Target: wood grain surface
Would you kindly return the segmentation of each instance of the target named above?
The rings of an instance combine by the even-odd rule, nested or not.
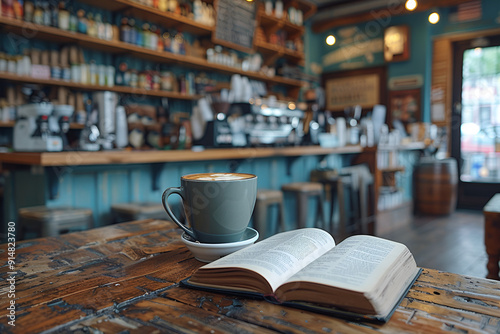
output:
[[[81,151],[67,152],[41,152],[43,153],[23,152],[0,153],[0,162],[16,164],[48,166],[69,166],[92,165],[152,163],[219,160],[234,159],[248,159],[278,157],[296,157],[308,155],[351,154],[361,153],[364,150],[359,146],[348,146],[332,148],[326,148],[318,146],[297,146],[295,147],[270,147],[248,148],[227,148],[205,149],[200,151],[184,150],[172,150],[168,151],[155,150],[133,151],[133,154],[128,150],[117,151],[85,152]]]
[[[190,275],[203,264],[195,259],[180,240],[180,231],[173,223],[155,220],[146,220],[114,225],[55,237],[18,242],[16,250],[16,327],[9,326],[6,309],[11,301],[7,297],[8,285],[6,281],[8,269],[4,264],[1,268],[0,333],[74,332],[85,333],[163,333],[379,333],[437,333],[446,332],[473,333],[500,333],[500,282],[425,269],[387,324],[359,323],[271,304],[261,300],[247,299],[189,289],[179,286],[179,282]],[[6,245],[1,245],[2,260],[6,258]]]

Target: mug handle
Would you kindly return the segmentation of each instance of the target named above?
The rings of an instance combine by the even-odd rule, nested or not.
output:
[[[197,239],[194,235],[194,233],[177,219],[173,213],[169,205],[168,204],[168,197],[173,194],[177,194],[181,196],[183,199],[182,190],[180,187],[170,187],[165,190],[162,196],[162,204],[165,210],[170,217],[173,221],[175,223],[187,234],[194,240],[198,240]]]

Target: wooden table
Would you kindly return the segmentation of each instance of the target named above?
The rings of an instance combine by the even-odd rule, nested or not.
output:
[[[449,332],[472,333],[498,333],[500,329],[500,282],[425,269],[387,324],[357,323],[271,304],[263,301],[235,298],[227,295],[210,293],[179,287],[179,281],[191,275],[202,263],[195,260],[180,240],[180,230],[171,222],[148,220],[121,224],[55,237],[24,241],[16,245],[15,309],[15,328],[9,325],[6,310],[10,302],[6,292],[10,286],[5,280],[8,269],[4,264],[1,268],[0,333],[72,332],[137,333],[163,332],[188,333],[275,333],[373,333],[377,332],[390,333],[417,332],[426,333]],[[0,245],[5,265],[7,246]]]

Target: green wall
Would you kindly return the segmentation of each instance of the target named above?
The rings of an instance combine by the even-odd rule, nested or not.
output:
[[[310,23],[308,27],[307,40],[308,51],[306,71],[310,73],[313,62],[323,67],[323,73],[352,69],[372,67],[387,65],[387,72],[388,80],[395,77],[411,75],[419,75],[423,76],[422,97],[422,119],[425,123],[430,121],[430,101],[432,54],[432,42],[434,37],[447,34],[477,31],[495,28],[500,28],[500,0],[482,0],[482,16],[480,20],[458,23],[452,20],[457,7],[438,8],[441,20],[435,25],[430,24],[427,19],[432,10],[430,10],[402,15],[391,15],[391,13],[398,13],[396,9],[388,7],[382,14],[371,21],[353,25],[334,28],[318,34],[312,33]],[[383,56],[382,38],[384,29],[394,25],[408,25],[410,32],[410,59],[402,62],[385,63]],[[326,45],[325,40],[330,33],[337,37],[337,43],[332,46]]]

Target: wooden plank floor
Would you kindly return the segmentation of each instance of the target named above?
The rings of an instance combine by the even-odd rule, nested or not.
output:
[[[482,211],[458,210],[451,215],[447,216],[430,217],[418,216],[414,217],[412,224],[379,236],[406,244],[414,255],[419,266],[475,277],[486,277],[487,271],[486,267],[487,259],[484,243],[484,220]]]

